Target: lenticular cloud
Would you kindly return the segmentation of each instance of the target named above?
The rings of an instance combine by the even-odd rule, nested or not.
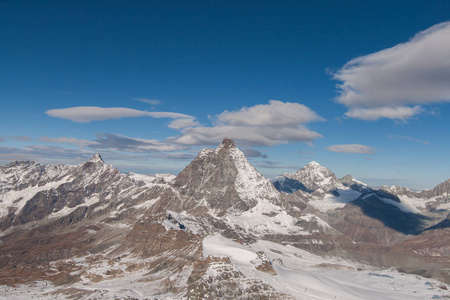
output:
[[[346,114],[349,117],[367,120],[376,120],[383,118],[405,120],[422,112],[421,105],[450,101],[450,22],[445,22],[434,26],[417,34],[408,42],[371,54],[353,59],[334,75],[334,79],[343,82],[337,86],[340,93],[336,100],[350,109]]]

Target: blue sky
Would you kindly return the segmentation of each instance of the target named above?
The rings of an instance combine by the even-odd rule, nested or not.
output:
[[[216,147],[223,137],[232,137],[254,166],[267,177],[295,171],[313,159],[331,169],[338,177],[349,174],[372,185],[395,184],[417,189],[430,188],[449,178],[450,78],[450,10],[449,1],[79,1],[50,1],[2,0],[0,4],[0,97],[2,105],[0,123],[0,164],[18,160],[32,160],[44,163],[80,163],[99,151],[105,160],[124,172],[131,171],[142,173],[168,172],[178,174],[204,147]]]

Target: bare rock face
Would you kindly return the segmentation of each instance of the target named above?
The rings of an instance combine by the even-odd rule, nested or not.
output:
[[[421,198],[428,199],[434,197],[440,197],[448,199],[450,196],[450,179],[449,179],[439,184],[434,188],[430,190],[424,190],[417,192],[404,187],[396,186],[383,186],[382,189],[390,192],[399,196],[407,196],[411,198]]]
[[[255,264],[255,268],[259,271],[270,274],[271,275],[277,275],[277,274],[273,268],[272,266],[272,262],[270,260],[264,252],[265,251],[259,251],[256,253],[258,257],[257,260],[251,262],[254,264]]]
[[[169,216],[165,214],[160,214],[153,216],[147,217],[138,221],[133,227],[126,237],[127,248],[140,256],[145,258],[157,255],[167,251],[172,251],[194,245],[198,247],[201,240],[199,236],[193,235],[182,229],[185,229],[183,225],[175,222],[173,222],[175,229],[166,228],[163,224],[171,221]]]
[[[434,196],[445,196],[448,198],[450,194],[450,179],[447,180],[441,183],[434,188],[431,193]],[[422,191],[422,193],[426,193],[428,191]]]
[[[196,159],[183,170],[174,180],[174,185],[180,192],[183,203],[181,208],[193,213],[198,212],[202,213],[210,209],[214,210],[218,213],[224,213],[230,209],[245,211],[257,204],[258,200],[263,199],[268,199],[273,201],[277,201],[278,193],[272,184],[265,178],[252,166],[248,162],[243,153],[239,150],[231,139],[224,139],[217,149],[205,149],[200,152]]]
[[[187,298],[190,299],[294,299],[294,297],[278,292],[268,284],[259,279],[246,277],[241,271],[232,264],[229,258],[215,257],[211,255],[206,258],[202,258],[195,262],[193,270],[188,280],[188,289]]]

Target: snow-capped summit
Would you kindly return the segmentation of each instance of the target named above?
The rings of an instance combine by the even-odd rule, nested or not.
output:
[[[311,162],[304,166],[314,167],[318,167],[322,166],[317,162],[315,161],[311,161]]]
[[[225,138],[221,144],[215,149],[204,149],[199,154],[174,180],[174,185],[181,188],[182,194],[189,196],[192,205],[196,206],[208,204],[209,208],[227,209],[233,207],[242,210],[246,210],[251,207],[255,206],[260,199],[276,199],[279,195],[275,187],[248,162],[243,152],[239,150],[231,139]],[[189,210],[189,206],[184,208]]]
[[[344,188],[344,185],[338,181],[334,173],[327,168],[322,166],[315,161],[312,161],[299,170],[293,173],[285,173],[273,181],[274,184],[278,189],[289,193],[289,189],[293,192],[298,189],[311,193],[321,194],[331,192],[335,190]]]
[[[90,162],[94,162],[95,163],[99,162],[104,163],[104,161],[101,156],[100,153],[96,153],[90,160]]]

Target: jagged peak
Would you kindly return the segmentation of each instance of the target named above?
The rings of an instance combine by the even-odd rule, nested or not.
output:
[[[314,161],[312,161],[305,166],[316,167],[317,167],[321,166],[318,162]]]
[[[311,173],[309,172],[316,173],[333,173],[329,169],[321,165],[315,161],[311,161],[311,162],[302,167],[301,169],[296,172],[296,173],[300,172],[301,173],[306,172]]]
[[[224,138],[222,142],[217,148],[218,151],[222,149],[226,149],[237,148],[234,142],[231,138]]]
[[[352,175],[348,174],[339,179],[340,181],[347,180],[353,180],[355,179]]]
[[[348,174],[343,177],[337,180],[343,183],[349,183],[351,182],[366,186],[368,186],[367,184],[361,181],[360,181],[351,175],[349,174]]]
[[[101,153],[96,153],[90,160],[90,162],[99,162],[104,163],[104,162],[100,154]]]

